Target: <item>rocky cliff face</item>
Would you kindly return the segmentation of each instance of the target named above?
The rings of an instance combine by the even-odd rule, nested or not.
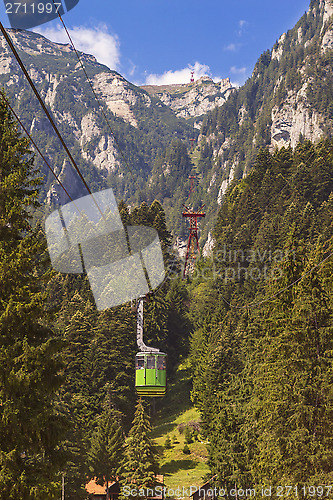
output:
[[[194,82],[189,84],[167,85],[160,86],[156,85],[142,86],[141,88],[145,90],[151,95],[159,98],[164,104],[172,109],[178,117],[186,118],[193,117],[199,117],[207,113],[215,108],[224,104],[234,89],[231,84],[229,78],[224,79],[219,82],[215,83],[212,79],[207,76],[203,76]],[[200,128],[197,122],[197,128]]]
[[[11,38],[36,86],[49,109],[53,114],[56,122],[67,143],[74,152],[78,164],[97,186],[102,187],[109,178],[113,175],[113,187],[121,183],[123,192],[119,195],[126,198],[134,189],[133,181],[125,180],[130,174],[115,143],[114,132],[122,149],[126,151],[126,160],[134,172],[141,172],[141,177],[149,174],[157,150],[169,144],[177,127],[179,136],[187,140],[193,135],[193,126],[176,117],[172,110],[161,110],[161,105],[156,105],[148,93],[132,84],[116,72],[97,62],[94,56],[84,54],[80,54],[100,103],[96,103],[76,56],[69,44],[54,43],[42,36],[29,31],[19,30],[8,30]],[[75,198],[82,194],[82,187],[76,178],[49,123],[35,98],[5,40],[0,38],[0,84],[4,86],[8,96],[23,122],[43,151],[52,161],[55,170]],[[64,195],[50,176],[43,162],[37,156],[37,161],[48,178],[46,198],[50,202],[64,202]],[[112,126],[112,133],[102,117],[100,108],[102,108]],[[156,132],[164,121],[163,137],[159,137]]]
[[[325,119],[322,115],[312,109],[307,97],[310,85],[313,80],[309,73],[309,61],[305,58],[302,65],[298,71],[303,80],[301,89],[289,90],[283,103],[276,105],[272,108],[271,117],[272,123],[270,129],[271,140],[270,141],[270,147],[273,151],[276,147],[290,146],[295,147],[300,137],[316,142],[324,135]],[[319,4],[313,1],[306,18],[315,17],[321,17],[319,37],[314,37],[307,40],[302,26],[297,27],[297,36],[294,35],[293,45],[302,47],[306,50],[317,44],[317,49],[323,54],[333,49],[333,29],[332,25],[333,7],[333,0],[320,0]],[[280,38],[277,44],[272,51],[272,59],[280,59],[288,48],[286,41],[287,36],[285,32]],[[281,77],[275,88],[275,93],[279,86],[283,85],[283,80]]]
[[[207,191],[216,196],[218,204],[222,204],[225,191],[234,177],[239,178],[249,171],[260,147],[267,147],[271,150],[287,146],[295,147],[299,140],[310,140],[316,142],[331,132],[333,123],[333,73],[332,66],[333,52],[333,0],[312,0],[309,9],[292,30],[282,34],[272,49],[267,51],[259,58],[252,76],[244,86],[236,90],[223,106],[209,114],[209,120],[204,121],[199,138],[198,143],[206,142],[210,149],[212,170],[207,174],[206,183]]]
[[[176,136],[189,146],[194,135],[193,124],[201,129],[193,156],[205,203],[212,212],[217,211],[231,182],[249,171],[259,149],[266,146],[272,149],[290,145],[294,147],[300,138],[317,141],[331,131],[333,123],[333,85],[332,70],[333,28],[333,0],[312,0],[308,11],[291,31],[283,34],[271,50],[266,51],[258,60],[252,76],[241,89],[233,89],[228,78],[217,83],[206,77],[187,85],[135,87],[119,74],[96,62],[93,56],[82,54],[82,58],[104,111],[112,125],[113,133],[108,129],[70,46],[51,42],[42,36],[26,31],[8,30],[30,74],[56,121],[80,167],[93,189],[97,190],[111,185],[118,196],[136,204],[134,193],[139,189],[153,188],[152,172],[157,156],[168,147]],[[4,86],[10,99],[23,122],[45,154],[73,197],[82,195],[82,187],[66,157],[39,105],[28,86],[22,73],[5,42],[0,39],[0,85]],[[50,203],[67,201],[42,162],[37,160],[47,179],[44,195]],[[173,205],[175,190],[166,195],[162,180],[156,192],[161,200]],[[138,182],[135,186],[116,144],[115,135]],[[178,198],[188,177],[188,172],[177,178]],[[205,238],[214,224],[213,217],[209,217]]]
[[[289,145],[294,148],[301,137],[316,142],[323,136],[324,121],[322,116],[318,113],[311,111],[307,103],[306,94],[308,83],[304,83],[301,89],[297,92],[289,92],[282,106],[275,105],[272,109],[271,114],[271,119],[272,123],[270,129],[271,140],[270,141],[270,149],[273,150],[277,147],[278,148]]]

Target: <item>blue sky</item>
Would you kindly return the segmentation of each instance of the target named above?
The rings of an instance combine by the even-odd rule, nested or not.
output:
[[[262,52],[271,48],[281,34],[294,26],[297,21],[309,7],[310,0],[227,0],[128,0],[80,0],[79,4],[64,16],[64,20],[71,33],[78,49],[95,55],[99,61],[116,70],[132,82],[138,84],[153,83],[157,84],[170,83],[184,83],[190,80],[190,70],[194,68],[196,79],[204,73],[216,79],[229,77],[233,83],[242,84],[251,74],[255,63]],[[52,40],[64,43],[68,42],[65,32],[60,26],[58,21],[53,21],[34,29]],[[0,19],[5,26],[10,26],[2,3],[0,11]]]

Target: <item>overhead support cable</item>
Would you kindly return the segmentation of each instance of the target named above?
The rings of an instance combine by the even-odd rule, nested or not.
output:
[[[29,84],[38,100],[51,124],[60,141],[72,163],[79,176],[87,190],[89,194],[92,194],[90,189],[76,164],[74,159],[66,144],[59,131],[50,113],[46,107],[26,69],[7,32],[0,21],[0,29],[2,33],[10,47],[17,61],[29,83]]]
[[[59,11],[57,10],[58,15],[61,22],[64,28],[68,38],[76,55],[76,56],[88,82],[95,99],[99,106],[100,111],[102,114],[106,122],[114,140],[118,150],[119,151],[124,162],[126,167],[131,175],[134,183],[137,183],[132,170],[128,163],[120,145],[114,133],[111,125],[109,120],[106,115],[101,101],[96,92],[88,75],[85,67],[72,39]],[[54,6],[56,1],[52,0]]]
[[[94,198],[92,193],[62,137],[51,115],[45,105],[19,56],[9,36],[0,21],[0,29],[11,49],[17,61],[42,107],[52,126],[79,176],[90,195]],[[242,306],[236,306],[223,298],[223,301],[232,308],[241,309],[257,307],[271,300],[285,291],[297,283],[309,274],[315,269],[319,267],[333,256],[333,251],[318,264],[305,273],[298,279],[285,287],[279,290],[274,294],[256,303],[252,303]],[[133,179],[136,182],[132,172],[126,160],[118,142],[112,130],[110,123],[105,114],[100,100],[97,95],[87,74],[85,68],[63,21],[59,13],[60,18],[83,70],[91,88],[109,127],[116,144]],[[12,108],[2,92],[1,92],[14,115],[32,142],[54,176],[71,200],[73,200],[49,164]],[[326,160],[333,150],[333,145],[321,160]],[[320,163],[317,163],[310,171],[310,175],[319,167]],[[280,195],[287,185],[285,184],[276,196]],[[254,219],[255,222],[261,214],[260,212]],[[94,201],[101,213],[102,213],[95,200]],[[332,245],[326,250],[329,251],[332,247]],[[240,234],[241,230],[239,230],[236,235]]]
[[[75,202],[64,186],[60,179],[54,171],[34,140],[24,125],[11,105],[4,92],[0,88],[0,92],[6,104],[11,111],[17,121],[20,125],[31,142],[45,163],[59,184],[75,207],[78,213],[82,213],[80,209]],[[67,237],[67,232],[66,235]]]
[[[71,196],[66,189],[62,183],[60,179],[54,171],[47,160],[43,154],[22,122],[14,110],[10,103],[5,94],[1,89],[0,92],[2,96],[2,97],[6,103],[6,104],[11,111],[15,118],[22,128],[43,160],[59,184],[67,195],[72,202],[73,200]]]
[[[7,42],[11,49],[19,65],[28,81],[29,84],[43,109],[56,134],[65,150],[74,168],[82,181],[88,192],[91,196],[97,208],[103,217],[104,216],[94,197],[93,193],[91,191],[73,157],[60,133],[50,113],[44,103],[41,97],[25,67],[19,55],[14,46],[12,41],[2,23],[0,21],[0,29]]]

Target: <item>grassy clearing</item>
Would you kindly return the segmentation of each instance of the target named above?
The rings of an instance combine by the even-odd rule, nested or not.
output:
[[[159,454],[160,471],[164,476],[164,481],[165,485],[168,489],[187,488],[195,486],[199,487],[203,482],[201,478],[209,473],[209,469],[207,465],[207,451],[206,444],[201,441],[201,436],[188,445],[190,453],[186,454],[183,450],[185,443],[185,433],[178,428],[179,424],[186,424],[199,421],[199,414],[195,408],[191,404],[189,396],[190,390],[190,377],[188,364],[185,362],[179,366],[174,383],[168,385],[168,394],[160,402],[160,408],[153,420],[153,427],[152,436],[157,447]],[[164,447],[168,435],[171,441],[171,448],[167,449]]]

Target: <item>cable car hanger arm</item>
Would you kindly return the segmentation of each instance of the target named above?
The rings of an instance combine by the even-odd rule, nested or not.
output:
[[[137,311],[137,345],[141,352],[159,352],[159,349],[145,345],[143,341],[143,308],[144,296],[140,296],[138,300]]]

